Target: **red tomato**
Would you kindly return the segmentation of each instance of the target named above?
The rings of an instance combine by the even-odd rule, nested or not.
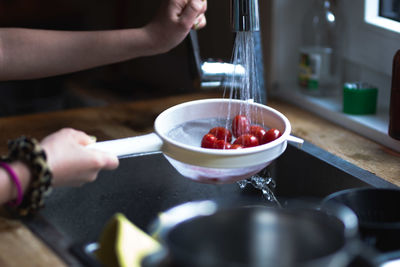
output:
[[[235,140],[234,144],[237,144],[241,145],[246,148],[247,147],[252,147],[260,145],[258,140],[254,135],[248,134],[244,134],[240,136]]]
[[[281,136],[281,135],[280,131],[274,128],[272,128],[268,130],[261,143],[263,144],[273,141]]]
[[[231,148],[231,144],[230,143],[223,140],[217,140],[215,144],[214,148],[219,149],[229,149]]]
[[[223,140],[229,142],[231,142],[232,138],[232,134],[227,128],[223,127],[213,127],[209,132],[209,133],[214,135],[218,140]]]
[[[235,116],[232,122],[232,132],[235,137],[238,137],[244,134],[246,134],[250,133],[250,122],[248,118],[246,116],[242,115],[238,115],[236,116]]]
[[[210,134],[205,134],[202,139],[201,146],[203,148],[215,148],[215,145],[217,141],[217,139],[214,135]]]
[[[241,149],[244,147],[242,145],[238,144],[232,144],[230,148],[231,149]]]
[[[250,129],[250,133],[255,136],[256,136],[259,141],[260,144],[263,144],[262,141],[267,132],[263,127],[256,125],[252,125]]]

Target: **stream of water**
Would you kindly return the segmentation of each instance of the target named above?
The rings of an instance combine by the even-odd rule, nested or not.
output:
[[[248,103],[255,102],[261,103],[262,101],[261,87],[259,81],[259,76],[256,57],[258,56],[255,47],[255,39],[254,32],[248,32],[244,31],[236,33],[232,56],[232,64],[235,66],[233,74],[228,82],[229,86],[224,88],[224,97],[231,99],[237,99],[244,100]],[[269,176],[267,171],[264,171],[246,180],[240,181],[237,183],[243,190],[248,184],[262,191],[264,197],[269,201],[274,202],[280,207],[280,203],[272,191],[275,187],[275,182],[272,177]],[[252,110],[249,105],[244,104],[240,112],[251,120],[252,117],[257,116],[257,110]],[[236,115],[228,111],[229,116],[228,120]]]

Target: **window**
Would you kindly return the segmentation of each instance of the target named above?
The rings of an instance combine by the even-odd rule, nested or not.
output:
[[[400,0],[380,0],[379,3],[379,16],[383,17],[400,22]]]
[[[365,19],[367,23],[383,28],[396,32],[400,33],[400,0],[365,0]]]

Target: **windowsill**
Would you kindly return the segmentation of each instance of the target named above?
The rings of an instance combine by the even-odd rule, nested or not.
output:
[[[273,92],[273,96],[274,96],[298,106],[318,115],[328,120],[344,127],[385,146],[390,148],[395,151],[400,152],[400,142],[392,138],[388,135],[389,115],[389,110],[386,108],[382,108],[378,107],[376,114],[370,115],[350,115],[342,112],[342,95],[329,97],[316,97],[303,94],[297,86],[282,88]]]
[[[400,33],[400,24],[399,22],[392,19],[386,18],[379,15],[379,0],[365,0],[365,21],[368,23],[377,27],[397,33]]]

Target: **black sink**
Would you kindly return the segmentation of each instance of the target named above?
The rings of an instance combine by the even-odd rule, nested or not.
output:
[[[236,199],[245,198],[249,196],[263,203],[267,201],[260,191],[248,186],[241,190],[237,184],[221,185],[213,185],[196,183],[181,176],[167,161],[160,153],[138,157],[122,159],[119,168],[114,171],[107,171],[101,172],[96,182],[88,184],[80,188],[67,188],[54,190],[52,194],[46,201],[46,207],[36,218],[25,221],[26,225],[47,243],[71,266],[80,264],[68,250],[73,244],[83,244],[96,241],[103,226],[117,211],[124,214],[136,225],[145,230],[158,213],[178,204],[189,201],[201,199],[213,199],[217,198]],[[301,149],[289,144],[287,150],[269,166],[269,173],[276,182],[275,194],[278,199],[306,198],[321,199],[329,194],[343,189],[350,188],[371,186],[376,187],[396,187],[396,186],[329,153],[311,144],[306,142]]]

